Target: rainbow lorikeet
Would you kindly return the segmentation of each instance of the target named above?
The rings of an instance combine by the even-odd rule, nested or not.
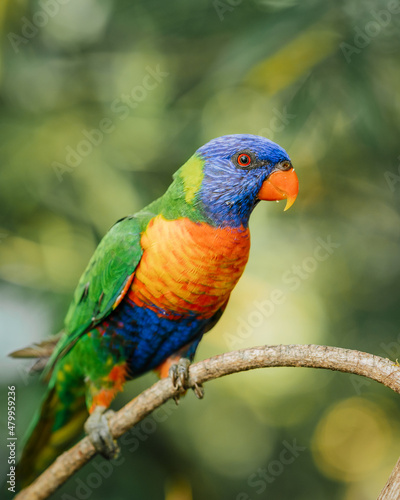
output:
[[[48,386],[41,408],[32,423],[18,469],[18,478],[22,485],[28,484],[43,470],[76,438],[89,414],[86,428],[96,446],[112,457],[116,445],[110,437],[104,412],[125,382],[150,370],[157,370],[161,376],[171,375],[174,381],[184,383],[187,364],[178,360],[192,359],[202,336],[216,324],[226,307],[231,292],[242,274],[249,256],[250,240],[248,224],[251,212],[260,200],[287,200],[286,209],[294,202],[298,191],[298,180],[286,151],[268,139],[252,135],[232,135],[216,138],[199,149],[174,175],[172,183],[164,195],[136,214],[119,220],[102,239],[79,282],[65,320],[65,329],[47,364]],[[197,387],[197,393],[201,397],[201,388]]]

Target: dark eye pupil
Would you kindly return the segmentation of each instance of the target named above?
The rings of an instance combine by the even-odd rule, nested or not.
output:
[[[242,165],[248,165],[250,162],[251,161],[249,156],[247,155],[241,155],[239,158],[239,163]]]

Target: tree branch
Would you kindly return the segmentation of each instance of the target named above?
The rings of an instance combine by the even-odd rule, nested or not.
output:
[[[327,369],[360,375],[379,382],[400,394],[400,367],[396,362],[367,353],[335,347],[312,345],[279,345],[252,348],[227,353],[196,363],[190,367],[189,386],[193,386],[195,381],[199,384],[233,373],[264,367],[306,367]],[[93,457],[96,452],[87,436],[62,455],[29,486],[16,495],[15,500],[44,500]],[[174,388],[170,379],[162,379],[127,404],[112,417],[109,422],[112,434],[116,439],[172,397],[179,395],[179,390]],[[381,497],[386,499],[391,497]]]
[[[400,458],[396,464],[385,486],[381,492],[377,500],[398,500],[400,495]]]

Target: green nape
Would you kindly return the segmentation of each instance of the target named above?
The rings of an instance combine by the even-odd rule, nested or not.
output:
[[[203,169],[205,161],[201,158],[195,154],[178,170],[175,176],[180,178],[182,180],[185,193],[185,201],[190,204],[192,204],[195,198],[201,187],[201,184],[204,176]]]
[[[201,209],[198,196],[204,176],[203,169],[205,160],[195,154],[173,175],[173,181],[164,195],[146,207],[142,212],[150,212],[163,215],[165,219],[172,220],[185,217],[195,222],[204,222],[211,223],[210,219],[206,217]]]

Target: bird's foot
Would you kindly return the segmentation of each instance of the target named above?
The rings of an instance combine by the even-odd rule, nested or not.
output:
[[[204,390],[202,385],[192,380],[189,381],[189,367],[191,363],[189,359],[183,357],[178,360],[178,362],[171,365],[169,371],[169,375],[175,388],[178,389],[178,388],[184,393],[188,388],[192,388],[195,394],[198,399],[202,399],[204,396]],[[180,395],[174,397],[176,404],[178,404]]]
[[[97,406],[84,424],[84,429],[90,440],[97,451],[104,457],[108,459],[116,458],[120,454],[120,449],[116,441],[111,434],[108,422],[109,418],[114,414],[114,410],[108,410],[103,406]]]

